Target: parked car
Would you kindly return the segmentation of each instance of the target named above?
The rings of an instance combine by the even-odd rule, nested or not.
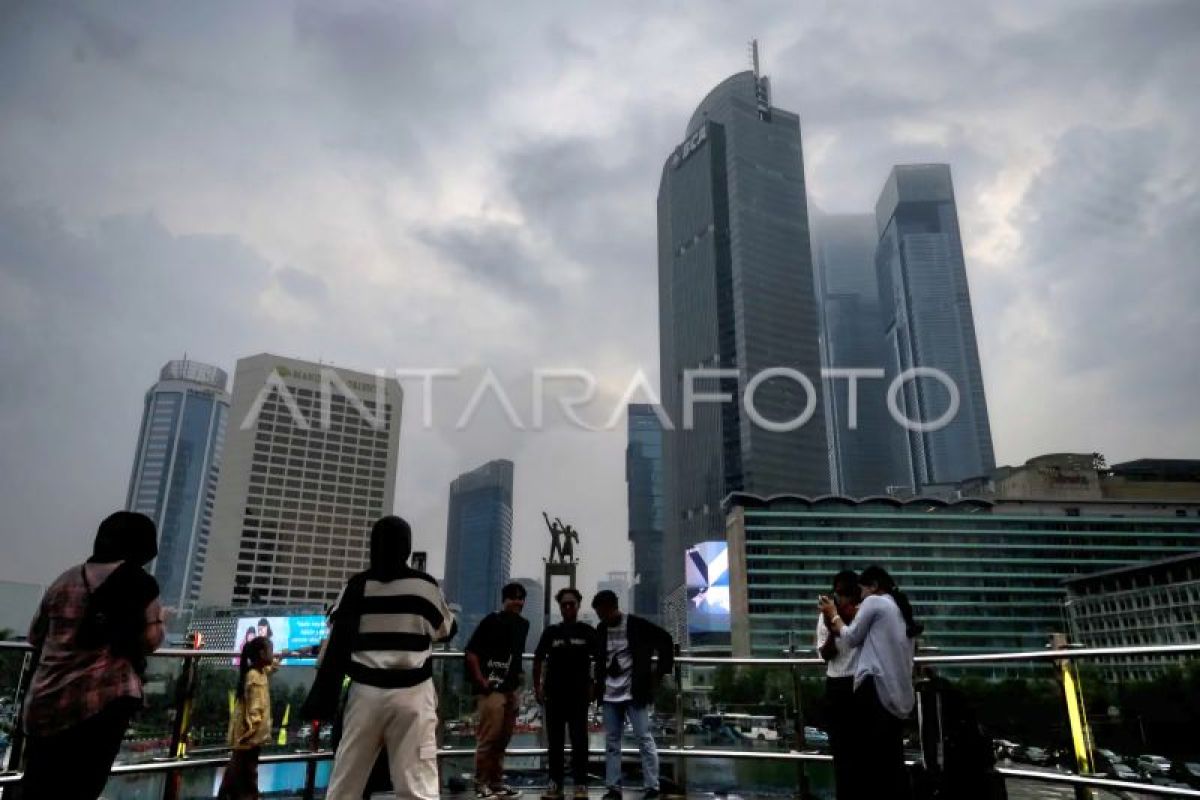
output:
[[[1189,785],[1191,787],[1200,788],[1200,762],[1177,762],[1171,774],[1178,780]]]
[[[1011,759],[1020,746],[1015,742],[1003,739],[993,739],[993,751],[997,759]]]
[[[1013,756],[1015,760],[1035,765],[1044,766],[1049,765],[1052,760],[1051,756],[1045,749],[1034,746],[1021,746]]]
[[[829,738],[826,732],[818,728],[810,726],[805,726],[804,733],[806,746],[815,747],[827,747],[829,744]]]
[[[1147,776],[1160,775],[1168,775],[1172,768],[1171,761],[1162,756],[1156,755],[1144,754],[1137,757],[1135,766],[1142,774]]]
[[[1128,765],[1121,761],[1111,761],[1103,770],[1103,775],[1117,780],[1138,781],[1142,776]]]

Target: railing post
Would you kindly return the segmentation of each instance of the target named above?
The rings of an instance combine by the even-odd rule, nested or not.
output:
[[[1078,773],[1083,774],[1092,772],[1092,743],[1086,717],[1086,711],[1083,700],[1083,691],[1078,679],[1078,672],[1072,659],[1061,659],[1056,661],[1060,674],[1075,759]],[[1062,650],[1069,646],[1065,634],[1057,633],[1051,635],[1051,649]],[[1089,787],[1075,786],[1075,800],[1093,800],[1094,796]]]
[[[681,646],[676,642],[674,646],[675,658],[673,673],[675,700],[676,748],[681,754],[685,745],[685,722],[682,674],[683,670],[682,665],[678,659],[682,652]],[[687,782],[686,759],[681,755],[677,757],[676,780],[682,790],[686,795]]]
[[[792,681],[794,700],[795,732],[794,737],[795,748],[799,753],[806,749],[805,724],[801,695],[801,683],[799,671],[799,666],[795,661],[797,657],[797,649],[789,631],[789,656],[794,662],[789,665]],[[797,767],[797,796],[803,800],[810,798],[811,794],[805,762],[799,761]]]
[[[198,658],[185,655],[176,687],[169,758],[181,761],[187,754],[187,745],[191,724],[191,715],[196,686]],[[176,769],[167,773],[164,783],[162,800],[178,800],[182,781],[182,773]],[[193,639],[193,649],[199,649],[203,639]]]
[[[303,800],[314,800],[317,768],[317,762],[314,758],[306,763],[305,784],[303,790]],[[319,719],[308,722],[310,726],[309,751],[315,754],[320,749],[319,736],[321,723]]]

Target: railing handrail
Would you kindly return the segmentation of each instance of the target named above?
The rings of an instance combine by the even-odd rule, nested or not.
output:
[[[1200,654],[1200,644],[1157,645],[1102,647],[1083,647],[1073,646],[1063,649],[1049,649],[1030,651],[992,652],[934,655],[919,655],[914,659],[917,664],[951,664],[1019,661],[1053,661],[1123,656],[1179,655]],[[675,658],[679,663],[697,665],[792,666],[824,666],[823,659],[807,656],[750,657],[716,656],[702,656],[682,654]],[[150,657],[171,658],[238,658],[240,651],[216,649],[160,648]],[[26,641],[0,641],[0,650],[32,651],[32,646]],[[435,650],[432,655],[436,659],[458,659],[464,656],[463,651]],[[522,659],[533,660],[534,653],[524,653]]]

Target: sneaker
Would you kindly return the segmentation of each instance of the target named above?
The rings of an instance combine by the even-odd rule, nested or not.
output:
[[[658,800],[660,797],[660,792],[658,788],[646,788],[643,795],[643,800]]]
[[[477,785],[475,788],[474,794],[475,800],[494,800],[496,797],[492,790],[485,786]]]
[[[573,793],[573,800],[587,800],[589,793],[586,785],[575,785]]]
[[[602,797],[602,800],[623,800],[623,795],[620,789],[609,787]]]
[[[523,794],[518,790],[505,784],[500,784],[489,789],[490,793],[493,798],[517,798]]]
[[[541,796],[542,800],[563,800],[564,796],[561,786],[552,781],[551,781],[548,788]]]

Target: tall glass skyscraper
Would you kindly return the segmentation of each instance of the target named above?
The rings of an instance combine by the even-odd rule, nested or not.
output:
[[[683,584],[684,550],[696,542],[725,538],[721,499],[732,491],[750,491],[767,496],[787,492],[820,496],[831,489],[820,387],[818,329],[798,115],[772,106],[768,79],[748,70],[729,77],[710,92],[689,120],[682,143],[666,158],[658,195],[658,248],[661,384],[663,404],[675,428],[664,433],[665,499],[664,592]],[[782,423],[799,418],[812,400],[814,413],[801,427],[781,433],[753,423],[738,401],[747,382],[766,369],[779,367],[800,371],[813,383],[813,397],[795,380],[779,376],[759,385],[754,396],[756,410],[769,421]],[[722,391],[734,395],[730,403],[696,403],[693,426],[685,431],[684,402],[688,369],[727,369],[721,378],[694,381],[698,392]]]
[[[996,467],[950,169],[945,163],[895,166],[876,205],[876,220],[879,237],[876,265],[884,327],[887,380],[915,367],[939,369],[956,384],[961,403],[957,415],[942,429],[923,433],[893,426],[897,462],[893,470],[894,481],[917,489],[932,484],[952,482],[989,473]],[[931,423],[948,410],[951,396],[945,386],[932,378],[908,381],[897,397],[898,407],[909,420]]]
[[[651,404],[630,404],[628,408],[627,431],[626,472],[628,515],[628,538],[632,542],[635,578],[632,611],[656,621],[660,618],[662,599],[663,536],[662,447],[662,425]]]
[[[205,563],[230,402],[226,373],[216,367],[188,360],[169,361],[160,372],[159,381],[146,392],[142,422],[126,502],[127,509],[151,516],[159,530],[159,551],[154,567],[164,605],[179,609],[191,607],[199,597],[201,575]]]
[[[878,236],[872,214],[813,214],[812,223],[822,327],[822,366],[833,368],[884,368],[883,330],[874,260]],[[893,461],[891,420],[886,407],[886,383],[878,379],[859,379],[856,386],[856,419],[850,420],[850,382],[844,377],[825,381],[826,416],[833,492],[855,497],[886,494],[892,475]]]
[[[451,483],[446,548],[444,589],[447,600],[461,606],[460,630],[467,637],[482,617],[499,607],[501,589],[510,580],[513,512],[513,462],[506,460],[494,460],[458,477]]]

